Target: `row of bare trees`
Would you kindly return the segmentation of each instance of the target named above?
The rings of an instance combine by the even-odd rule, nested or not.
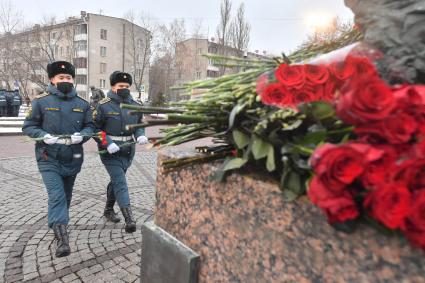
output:
[[[73,61],[76,48],[74,38],[75,32],[72,25],[58,23],[55,18],[45,18],[39,25],[25,26],[22,13],[16,8],[11,0],[0,0],[0,84],[5,83],[7,88],[13,88],[13,82],[16,80],[25,95],[29,85],[36,85],[44,88],[47,83],[44,76],[47,63],[59,58]],[[176,56],[177,44],[187,38],[186,24],[184,20],[176,19],[169,23],[161,23],[154,18],[144,13],[139,13],[131,10],[123,16],[129,22],[126,31],[129,42],[126,47],[131,62],[130,71],[134,79],[134,84],[141,98],[145,86],[149,84],[149,97],[152,102],[159,103],[166,97],[170,100],[171,88],[176,82],[178,71],[181,67]],[[232,5],[231,0],[222,0],[220,11],[220,22],[217,28],[217,37],[220,48],[219,54],[226,55],[229,46],[236,50],[244,51],[248,47],[249,41],[250,25],[246,20],[244,4],[240,5],[235,16],[232,18]],[[190,37],[207,38],[201,31],[202,22],[197,22]],[[143,28],[142,35],[139,27]]]

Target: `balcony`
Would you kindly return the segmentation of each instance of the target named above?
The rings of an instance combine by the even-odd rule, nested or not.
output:
[[[76,75],[87,75],[87,68],[76,68]]]
[[[74,57],[79,58],[87,58],[87,52],[86,50],[82,50],[80,51],[76,51],[75,54],[76,56]]]
[[[85,41],[83,40],[87,41],[88,36],[86,35],[88,34],[76,34],[74,37],[74,41]]]
[[[213,71],[218,72],[219,71],[219,67],[211,65],[208,65],[207,67],[207,71]]]

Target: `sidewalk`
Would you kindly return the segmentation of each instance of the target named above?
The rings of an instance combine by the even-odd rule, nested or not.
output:
[[[141,237],[140,228],[142,223],[151,219],[155,199],[154,192],[156,173],[156,151],[142,151],[137,153],[134,162],[127,175],[134,215],[137,219],[138,229],[133,235],[125,233],[122,221],[118,224],[105,223],[102,214],[106,198],[105,191],[109,178],[96,153],[92,152],[86,153],[82,171],[77,177],[70,212],[70,241],[72,252],[70,256],[56,259],[54,255],[53,233],[47,229],[47,196],[33,156],[33,143],[18,144],[18,140],[1,138],[0,156],[17,154],[30,156],[16,158],[0,159],[0,247],[0,282],[138,282],[140,273]],[[95,147],[88,143],[86,151],[94,151]]]

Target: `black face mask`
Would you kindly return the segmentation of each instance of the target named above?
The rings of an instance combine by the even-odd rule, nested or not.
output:
[[[71,93],[73,89],[74,88],[73,83],[67,82],[60,82],[56,84],[56,88],[65,95]]]
[[[129,97],[130,93],[130,90],[126,88],[122,88],[124,89],[118,89],[117,91],[117,95],[123,98],[125,98]]]

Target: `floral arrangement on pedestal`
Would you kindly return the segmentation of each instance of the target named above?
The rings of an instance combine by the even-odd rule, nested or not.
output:
[[[213,179],[224,180],[227,173],[249,166],[268,173],[279,181],[284,198],[289,202],[304,194],[326,214],[329,223],[337,228],[349,230],[360,220],[365,219],[378,227],[397,232],[401,231],[413,244],[425,249],[425,86],[417,85],[390,86],[380,78],[373,63],[380,53],[357,42],[362,36],[354,29],[342,35],[331,44],[324,44],[322,49],[312,46],[307,46],[291,55],[267,60],[248,60],[207,55],[224,66],[242,68],[242,72],[210,80],[194,82],[186,86],[187,95],[195,89],[201,89],[205,91],[201,97],[182,102],[174,103],[168,108],[139,107],[121,105],[136,112],[168,114],[165,120],[147,122],[129,127],[146,127],[154,125],[177,125],[164,129],[165,136],[153,145],[174,145],[205,137],[212,137],[216,145],[200,149],[205,155],[171,160],[163,164],[165,170],[172,170],[177,167],[224,158],[222,168],[214,173]]]

